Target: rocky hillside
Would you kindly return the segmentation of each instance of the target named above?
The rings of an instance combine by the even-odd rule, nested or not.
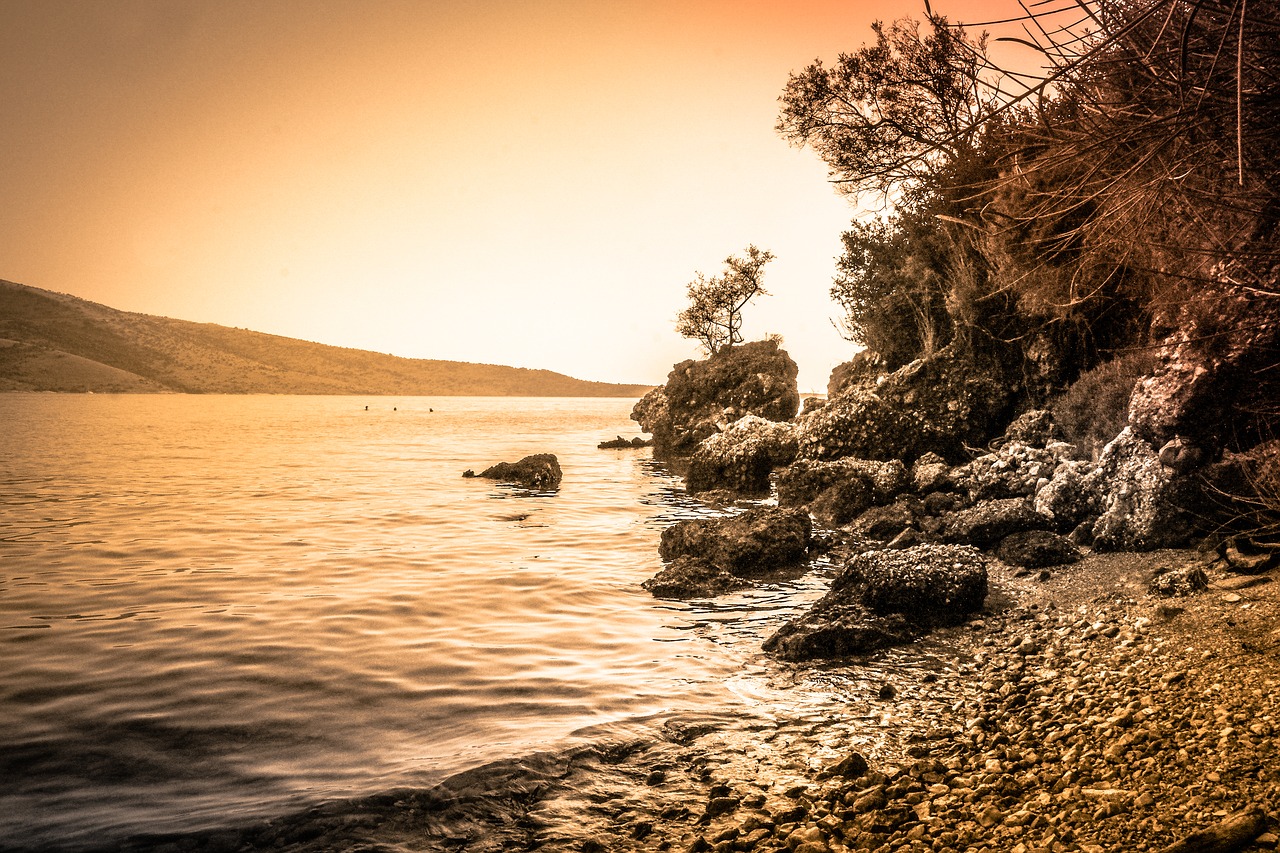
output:
[[[0,391],[248,393],[522,396],[599,396],[640,397],[648,387],[583,381],[549,371],[436,360],[414,359],[324,345],[239,329],[125,312],[73,297],[0,280]]]

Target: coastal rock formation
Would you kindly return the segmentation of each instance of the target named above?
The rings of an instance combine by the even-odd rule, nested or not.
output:
[[[642,587],[658,598],[676,599],[708,598],[751,586],[751,582],[737,576],[701,557],[680,555],[654,577],[642,583]]]
[[[777,480],[779,505],[784,506],[808,506],[815,516],[829,525],[842,525],[852,520],[872,506],[888,504],[908,488],[908,474],[901,460],[882,461],[853,459],[842,459],[831,461],[800,460],[780,471]]]
[[[1174,474],[1160,464],[1156,450],[1129,427],[1104,448],[1096,470],[1085,478],[1087,488],[1096,488],[1101,496],[1101,512],[1093,527],[1093,545],[1098,550],[1124,550],[1143,551],[1185,544],[1194,530],[1188,515],[1172,501]]]
[[[597,445],[597,449],[637,449],[652,446],[652,440],[647,440],[641,437],[635,437],[631,439],[626,439],[619,435],[615,439],[603,441]]]
[[[807,557],[812,531],[812,523],[808,514],[802,510],[763,507],[750,510],[738,515],[719,518],[683,520],[662,531],[659,553],[666,560],[673,561],[682,556],[700,557],[715,566],[739,577],[752,577],[803,563]]]
[[[985,547],[993,544],[1012,534],[1029,530],[1048,529],[1051,525],[1051,520],[1035,511],[1028,500],[1019,497],[982,502],[970,507],[942,515],[941,536],[944,542]]]
[[[523,458],[515,463],[498,463],[482,471],[478,477],[519,484],[529,489],[539,491],[551,491],[559,488],[562,477],[562,472],[555,454],[534,454]]]
[[[910,475],[912,488],[918,495],[926,495],[932,492],[948,489],[954,486],[954,480],[952,476],[952,469],[941,456],[933,452],[928,452],[916,459],[912,466]]]
[[[889,374],[849,381],[825,406],[798,418],[799,456],[806,459],[836,459],[850,456],[878,460],[899,459],[909,463],[931,450],[946,458],[958,456],[965,446],[983,446],[1003,425],[1002,412],[1012,402],[1014,391],[998,362],[953,343],[931,358],[917,360]]]
[[[1035,511],[1053,520],[1054,528],[1060,532],[1070,531],[1087,520],[1095,519],[1101,512],[1101,483],[1097,477],[1089,477],[1094,465],[1084,461],[1065,461],[1057,466],[1051,478],[1037,488],[1033,504]]]
[[[1071,445],[1060,442],[1051,442],[1048,447],[1037,447],[1018,440],[1008,440],[996,451],[982,455],[953,471],[952,477],[957,486],[967,492],[973,500],[998,499],[1034,495],[1039,487],[1052,478],[1061,462],[1069,461],[1073,451]]]
[[[853,556],[833,580],[830,591],[800,618],[787,623],[764,643],[765,651],[790,661],[837,658],[912,641],[935,627],[963,621],[966,616],[982,607],[987,591],[987,560],[978,550],[964,546],[924,544],[897,551],[873,551]]]
[[[800,400],[796,379],[798,371],[796,364],[773,339],[724,348],[705,360],[687,360],[674,366],[665,385],[650,392],[636,404],[631,415],[653,438],[656,457],[690,455],[703,440],[721,431],[731,423],[750,413],[770,421],[788,421],[798,412]]]
[[[1030,530],[1012,534],[1003,538],[995,550],[996,556],[1006,563],[1023,568],[1034,569],[1058,566],[1077,562],[1083,557],[1082,553],[1072,542],[1053,532],[1042,530]]]
[[[721,489],[748,494],[768,493],[770,486],[770,475],[774,468],[788,464],[794,459],[797,447],[793,426],[748,414],[700,443],[690,459],[686,473],[686,489],[691,494],[714,489]]]
[[[1280,362],[1280,299],[1237,292],[1187,301],[1168,325],[1171,329],[1158,353],[1158,363],[1152,374],[1139,380],[1130,399],[1128,419],[1134,434],[1157,448],[1179,435],[1195,444],[1210,457],[1229,440],[1245,440],[1245,447],[1271,436],[1266,434],[1267,419],[1275,415],[1276,399],[1280,398],[1280,378],[1275,375],[1274,365]],[[1229,427],[1236,435],[1225,434]]]

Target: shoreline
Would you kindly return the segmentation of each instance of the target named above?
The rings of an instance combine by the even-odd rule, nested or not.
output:
[[[1158,850],[1252,808],[1274,817],[1280,810],[1280,700],[1280,591],[1268,575],[1246,576],[1210,569],[1211,589],[1183,598],[1160,598],[1146,589],[1157,569],[1206,562],[1195,550],[1093,554],[1042,579],[999,566],[980,618],[866,660],[783,668],[801,679],[830,679],[846,700],[839,713],[801,710],[794,715],[672,714],[583,731],[592,741],[565,750],[513,758],[455,775],[434,788],[331,803],[254,827],[189,836],[140,838],[111,849],[126,851],[381,850],[781,851],[835,853],[843,850],[1046,851]],[[1272,850],[1278,838],[1269,832],[1237,850]]]

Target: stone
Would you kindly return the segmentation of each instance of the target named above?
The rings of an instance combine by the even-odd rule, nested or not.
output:
[[[912,465],[910,477],[913,490],[919,495],[925,495],[952,487],[954,483],[952,477],[952,469],[941,456],[933,452],[928,452],[919,457]]]
[[[796,381],[798,367],[773,339],[724,348],[705,360],[687,360],[674,366],[665,385],[650,392],[634,406],[631,417],[653,436],[655,456],[660,458],[691,455],[702,441],[720,432],[731,423],[749,414],[773,421],[787,421],[796,415],[801,402]]]
[[[603,441],[597,445],[597,449],[638,449],[652,446],[652,440],[647,440],[638,436],[631,439],[626,439],[619,435],[615,439]]]
[[[1184,566],[1169,569],[1156,575],[1150,583],[1149,588],[1152,594],[1163,597],[1185,597],[1208,589],[1209,581],[1204,569],[1199,566]]]
[[[1033,508],[1039,513],[1053,520],[1055,529],[1059,532],[1069,531],[1089,519],[1091,523],[1102,511],[1101,481],[1097,478],[1087,478],[1093,469],[1091,462],[1067,460],[1057,465],[1047,482],[1038,485],[1034,494]]]
[[[1018,416],[1006,428],[1000,443],[1018,442],[1022,444],[1045,449],[1051,442],[1061,438],[1061,433],[1048,410],[1030,410]]]
[[[689,460],[685,476],[687,491],[692,494],[713,489],[722,489],[748,494],[767,494],[770,489],[770,475],[774,468],[790,464],[797,454],[794,430],[791,424],[772,421],[749,414],[730,424],[724,431],[709,437],[701,442]]]
[[[699,556],[680,555],[654,577],[642,583],[642,587],[658,598],[682,600],[713,597],[752,586],[751,582],[737,576]]]
[[[701,557],[713,565],[739,577],[752,577],[801,564],[807,559],[809,542],[812,536],[812,523],[807,512],[796,509],[761,507],[737,515],[707,519],[690,519],[678,522],[664,530],[661,536],[659,552],[664,559],[672,561],[681,556]]]
[[[923,508],[918,501],[903,498],[890,505],[869,508],[848,525],[848,529],[855,534],[882,541],[890,541],[915,526]]]
[[[1052,532],[1043,530],[1030,530],[1011,534],[1003,538],[995,550],[995,554],[1003,561],[1011,565],[1034,569],[1056,566],[1078,562],[1082,557],[1082,553],[1074,544],[1064,537]]]
[[[1103,449],[1096,470],[1084,479],[1094,481],[1101,496],[1101,512],[1093,528],[1094,549],[1145,551],[1184,545],[1194,529],[1188,514],[1174,503],[1173,473],[1161,465],[1154,449],[1130,428],[1126,429]]]
[[[1014,533],[1038,529],[1048,529],[1052,524],[1051,520],[1035,511],[1028,500],[1021,498],[1010,498],[983,502],[971,507],[942,515],[941,536],[944,542],[985,547],[993,544]]]
[[[542,491],[552,491],[559,488],[562,478],[562,472],[556,456],[552,454],[534,454],[523,458],[514,463],[498,463],[482,471],[478,477],[515,483],[531,490]]]

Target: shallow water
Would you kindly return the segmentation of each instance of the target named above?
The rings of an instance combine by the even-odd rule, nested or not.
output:
[[[663,526],[706,509],[680,495],[677,481],[641,451],[597,451],[599,440],[636,433],[628,400],[222,396],[80,396],[0,394],[0,667],[0,845],[69,849],[131,835],[234,825],[328,799],[432,783],[457,770],[561,742],[578,728],[678,709],[753,708],[769,700],[759,639],[821,586],[808,578],[692,606],[654,600],[638,585],[661,568],[656,545]],[[535,452],[556,452],[566,475],[558,494],[536,495],[459,474]]]

